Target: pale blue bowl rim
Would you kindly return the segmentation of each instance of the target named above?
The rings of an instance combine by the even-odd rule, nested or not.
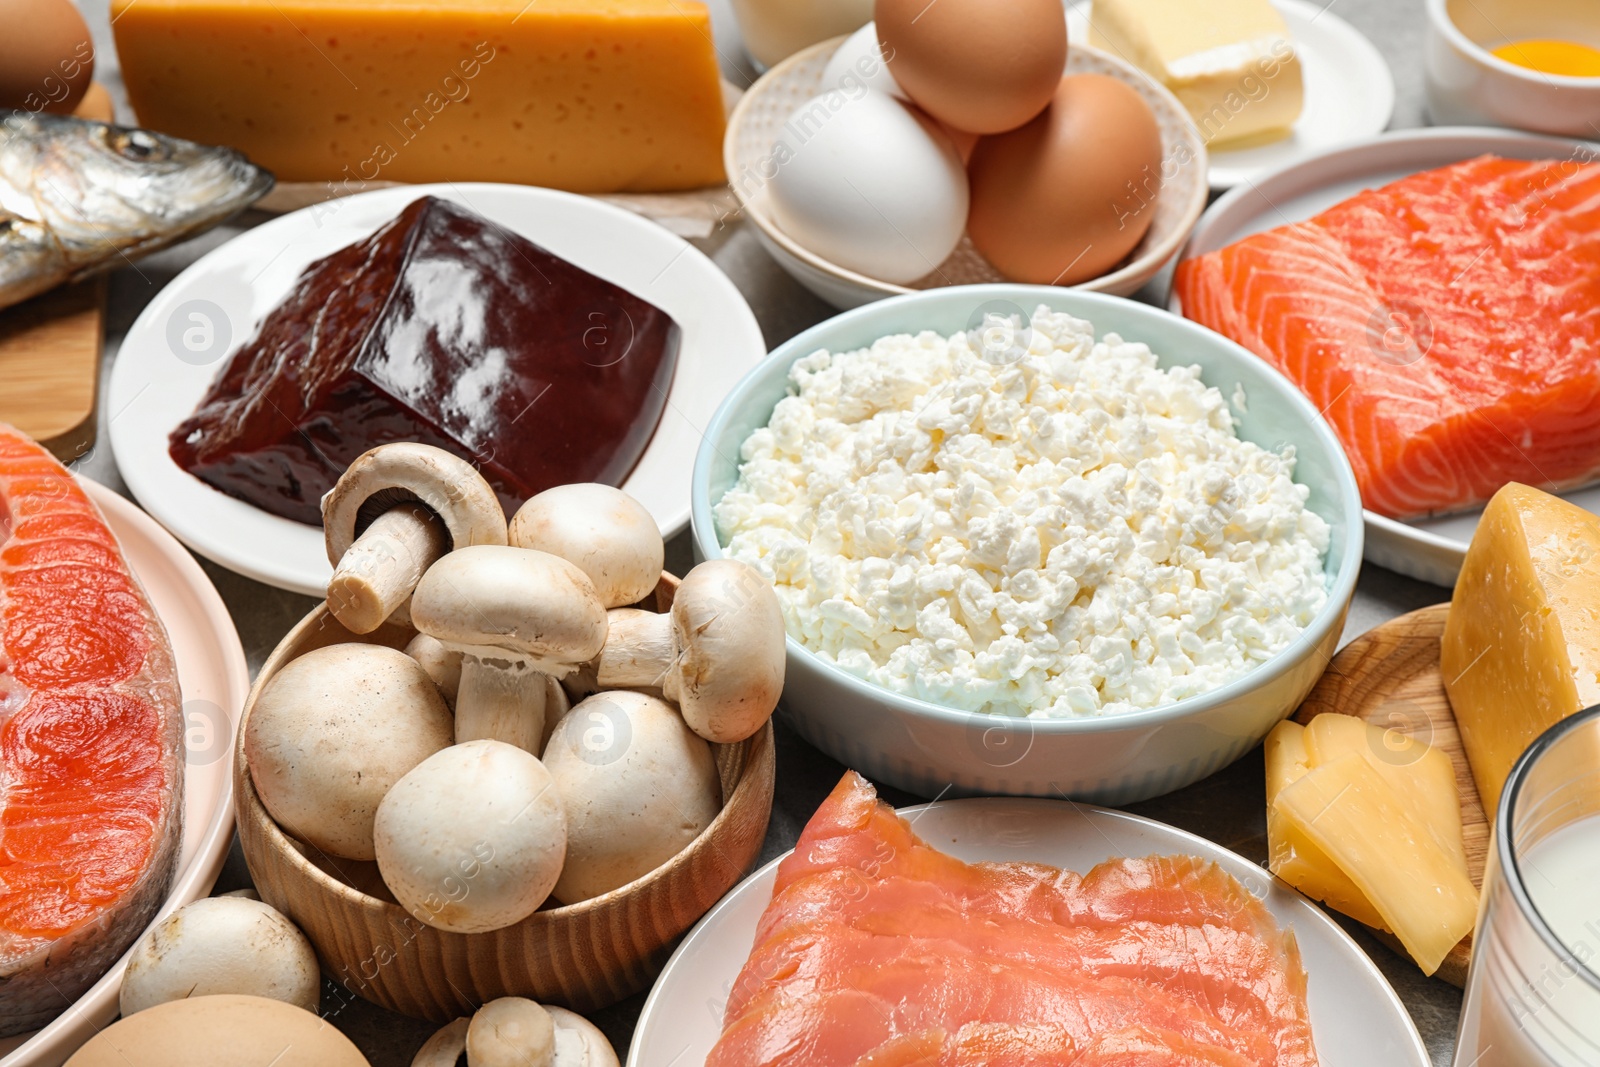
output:
[[[716,440],[778,361],[786,366],[823,348],[835,350],[830,338],[842,330],[881,316],[895,318],[905,308],[1005,299],[1029,308],[1043,302],[1054,309],[1094,322],[1096,308],[1116,308],[1118,313],[1160,321],[1226,359],[1251,361],[1275,391],[1273,400],[1295,409],[1306,425],[1309,441],[1293,441],[1297,449],[1312,441],[1332,458],[1339,491],[1337,505],[1344,535],[1343,549],[1329,585],[1327,602],[1297,640],[1239,678],[1206,693],[1149,709],[1083,718],[1028,718],[1033,735],[1095,733],[1167,724],[1240,700],[1291,669],[1306,656],[1319,654],[1317,647],[1342,621],[1353,594],[1362,559],[1364,526],[1359,486],[1344,449],[1324,417],[1288,379],[1256,355],[1223,336],[1162,309],[1126,298],[1049,286],[997,283],[946,287],[894,296],[843,312],[805,330],[773,349],[765,361],[747,373],[718,407],[702,435],[692,474],[691,529],[701,557],[720,558],[723,550],[716,536],[709,485]],[[913,716],[922,716],[951,725],[966,725],[977,712],[955,709],[885,689],[819,658],[789,635],[785,642],[791,660],[800,656],[833,683]],[[1163,366],[1177,362],[1158,351]],[[1129,331],[1124,340],[1142,340]],[[1107,332],[1096,322],[1097,335]],[[906,331],[887,328],[883,334]]]

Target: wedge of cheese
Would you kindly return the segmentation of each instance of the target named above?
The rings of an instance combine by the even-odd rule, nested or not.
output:
[[[503,181],[585,192],[668,191],[721,183],[724,105],[708,10],[691,0],[112,0],[112,23],[127,92],[141,125],[202,142],[235,146],[283,180],[355,185],[362,182]]]
[[[1539,734],[1569,715],[1600,702],[1600,518],[1562,499],[1514,482],[1501,489],[1489,502],[1468,550],[1454,592],[1441,647],[1441,666],[1451,704],[1485,810],[1494,817],[1507,776],[1518,757]]]
[[[1346,754],[1314,768],[1280,792],[1274,806],[1288,825],[1314,844],[1346,874],[1425,973],[1433,974],[1450,951],[1474,926],[1479,897],[1464,868],[1439,848],[1415,811],[1361,755]]]
[[[1303,110],[1302,69],[1283,17],[1265,0],[1093,0],[1090,19],[1090,44],[1132,62],[1170,89],[1186,107],[1209,144],[1220,145],[1243,141],[1266,141],[1285,134]]]

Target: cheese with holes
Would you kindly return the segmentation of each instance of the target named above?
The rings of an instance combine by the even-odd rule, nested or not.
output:
[[[1282,16],[1265,0],[1093,0],[1089,43],[1134,63],[1171,90],[1190,113],[1210,145],[1284,136],[1303,108],[1303,81],[1300,63]]]
[[[140,125],[199,141],[236,147],[286,181],[328,182],[340,187],[366,181],[499,181],[540,185],[580,192],[668,191],[724,182],[721,151],[725,114],[708,10],[690,0],[112,0],[112,22],[124,80]]]
[[[1474,927],[1478,896],[1464,868],[1439,847],[1415,811],[1362,755],[1348,753],[1314,767],[1279,793],[1273,805],[1285,822],[1319,849],[1346,874],[1426,974],[1434,973],[1450,950]]]
[[[1513,482],[1499,491],[1488,504],[1466,555],[1453,596],[1441,648],[1441,668],[1463,743],[1485,810],[1493,817],[1512,766],[1533,740],[1561,719],[1600,701],[1600,518],[1564,500]]]

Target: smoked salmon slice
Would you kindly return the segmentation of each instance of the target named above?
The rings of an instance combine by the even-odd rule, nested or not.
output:
[[[1558,491],[1600,478],[1600,165],[1568,161],[1526,162],[1486,156],[1411,176],[1356,196],[1307,221],[1280,227],[1180,263],[1174,284],[1185,315],[1255,352],[1292,379],[1329,420],[1350,456],[1367,508],[1398,519],[1454,511],[1484,502],[1510,480]]]
[[[0,1036],[36,1029],[63,1011],[105,972],[147,926],[166,895],[178,857],[181,832],[183,725],[175,663],[167,635],[97,508],[63,466],[21,432],[0,423]]]
[[[1184,856],[1112,860],[1082,875],[1041,864],[968,864],[928,846],[852,772],[824,802],[778,870],[772,899],[757,928],[754,949],[729,993],[721,1036],[706,1067],[1005,1067],[1316,1067],[1306,999],[1306,978],[1295,941],[1245,888],[1215,864]]]

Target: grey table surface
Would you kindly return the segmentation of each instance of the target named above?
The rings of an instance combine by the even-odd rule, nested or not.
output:
[[[1266,858],[1262,755],[1258,748],[1230,767],[1184,790],[1130,807],[1132,811],[1205,836],[1259,863]],[[770,348],[833,312],[782,272],[740,222],[696,243],[730,276],[752,307]],[[1393,71],[1398,91],[1393,129],[1424,124],[1420,56],[1425,20],[1424,0],[1332,0],[1323,8],[1349,22],[1377,44]],[[763,863],[787,851],[814,810],[845,769],[779,724],[776,799],[761,857]],[[122,336],[157,291],[197,257],[268,217],[254,212],[225,227],[112,275],[102,388],[107,380]],[[1459,990],[1425,976],[1350,920],[1340,920],[1393,985],[1412,1016],[1437,1066],[1450,1063],[1461,1002]],[[289,628],[315,605],[312,599],[269,587],[200,560],[232,614],[253,674]],[[404,1067],[434,1027],[357,1000],[332,1019],[378,1067]],[[1398,614],[1448,599],[1448,591],[1368,565],[1360,578],[1343,636],[1345,641]],[[107,0],[81,0],[97,43],[97,77],[110,87],[123,121],[132,120],[116,67]],[[711,0],[714,30],[727,79],[748,86],[754,73],[742,50],[728,0]],[[100,408],[98,444],[74,464],[75,469],[127,494],[109,447],[106,426],[115,414]],[[641,994],[594,1016],[624,1059],[644,999]],[[250,876],[235,841],[216,893],[249,885]],[[687,533],[669,542],[668,568],[681,575],[693,562]],[[917,799],[886,788],[882,795],[897,805]],[[324,997],[325,1006],[345,998]]]

